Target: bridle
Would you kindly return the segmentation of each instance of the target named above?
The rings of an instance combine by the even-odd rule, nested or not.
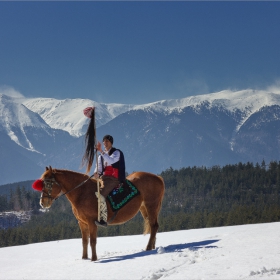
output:
[[[51,200],[51,201],[54,200],[54,201],[63,196],[80,187],[84,184],[90,179],[94,176],[94,174],[89,177],[85,180],[76,186],[72,189],[69,190],[64,193],[63,194],[62,187],[57,181],[55,178],[54,173],[52,173],[52,177],[50,178],[44,178],[46,179],[42,180],[43,184],[43,186],[41,198],[47,198]],[[56,184],[61,188],[60,194],[56,197],[52,197],[52,193],[53,185]]]
[[[61,188],[61,192],[62,192],[62,188],[61,186],[56,180],[53,173],[51,178],[44,178],[46,179],[42,180],[43,184],[42,194],[41,198],[47,198],[51,200],[51,201],[54,200],[58,199],[61,195],[57,196],[56,198],[52,197],[52,193],[53,185],[56,184]]]

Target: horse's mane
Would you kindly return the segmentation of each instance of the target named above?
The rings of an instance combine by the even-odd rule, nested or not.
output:
[[[76,171],[64,169],[59,169],[53,168],[52,171],[52,173],[57,174],[61,174],[66,172],[71,174],[72,175],[85,176],[86,178],[90,177],[86,174],[82,173]]]
[[[96,137],[95,117],[95,110],[93,110],[86,134],[85,135],[85,141],[86,149],[82,160],[82,164],[83,166],[85,165],[87,166],[86,171],[86,173],[89,173],[90,169],[91,169],[94,158],[95,151]]]
[[[43,173],[41,177],[42,177],[48,172],[55,174],[59,174],[68,173],[70,175],[83,176],[87,178],[90,177],[86,174],[82,173],[71,170],[63,169],[52,168],[51,166],[47,167],[46,166],[46,171]]]

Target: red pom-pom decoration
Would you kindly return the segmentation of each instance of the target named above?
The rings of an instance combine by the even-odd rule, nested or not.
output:
[[[86,117],[91,118],[92,117],[92,113],[94,109],[94,107],[88,107],[84,109],[83,112]]]
[[[41,192],[43,188],[43,181],[40,179],[36,180],[32,185],[32,187],[33,189]]]

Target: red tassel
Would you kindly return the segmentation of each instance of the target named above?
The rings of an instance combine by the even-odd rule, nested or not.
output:
[[[83,112],[86,117],[91,118],[92,118],[92,114],[94,109],[94,107],[88,107],[84,109]]]
[[[32,187],[33,189],[41,192],[43,188],[43,181],[40,179],[36,180],[32,185]]]

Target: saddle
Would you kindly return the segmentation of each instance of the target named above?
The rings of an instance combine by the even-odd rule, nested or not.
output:
[[[112,190],[107,197],[107,201],[108,200],[112,210],[114,212],[119,210],[131,200],[136,196],[140,194],[139,190],[128,180],[126,178],[126,182],[123,183],[119,185]]]

